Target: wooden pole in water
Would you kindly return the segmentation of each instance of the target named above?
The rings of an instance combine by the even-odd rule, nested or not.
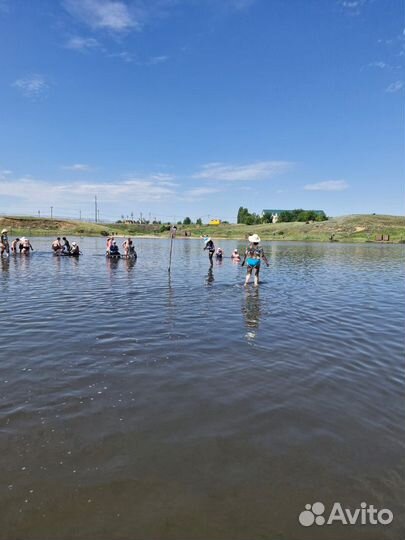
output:
[[[172,254],[173,244],[173,240],[175,237],[177,229],[174,225],[170,230],[171,234],[170,250],[169,257],[169,262],[168,271],[170,274],[171,268]]]

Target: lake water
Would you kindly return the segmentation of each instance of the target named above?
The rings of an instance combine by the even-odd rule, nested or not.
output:
[[[1,259],[0,424],[1,479],[0,492],[0,539],[5,540],[255,540],[397,540],[404,537],[403,504],[405,493],[404,467],[405,445],[404,347],[405,297],[405,246],[275,243],[264,243],[271,267],[263,268],[260,288],[243,288],[245,270],[227,258],[210,268],[202,240],[176,239],[170,277],[168,273],[169,240],[137,239],[138,262],[105,260],[103,238],[79,239],[84,256],[79,259],[53,257],[49,251],[50,239],[33,239],[34,254]],[[337,501],[354,510],[362,501],[394,512],[392,525],[331,525],[304,527],[297,521],[306,504],[321,501],[328,508]],[[220,241],[226,256],[241,242]]]

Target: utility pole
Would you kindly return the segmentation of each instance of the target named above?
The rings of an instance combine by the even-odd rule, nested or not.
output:
[[[140,221],[142,225],[142,212],[140,212]]]
[[[101,221],[100,220],[100,211],[101,210],[97,209],[97,222]]]
[[[53,206],[50,207],[51,213],[51,219],[53,219]]]
[[[81,208],[79,211],[79,219],[81,222],[82,217],[81,212]]]
[[[38,210],[38,217],[40,217],[40,210]]]
[[[95,195],[95,220],[96,224],[98,220],[98,215],[97,200],[97,195]]]

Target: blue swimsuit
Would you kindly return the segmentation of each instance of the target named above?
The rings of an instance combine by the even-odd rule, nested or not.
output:
[[[256,247],[252,245],[250,245],[247,249],[246,253],[249,255],[246,260],[247,261],[247,265],[252,268],[260,268],[261,258],[263,255],[263,249],[259,247]]]

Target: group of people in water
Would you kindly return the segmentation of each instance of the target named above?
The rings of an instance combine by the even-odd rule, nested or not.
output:
[[[129,259],[135,259],[137,256],[134,244],[131,238],[127,238],[122,244],[122,246],[124,253],[123,255],[120,253],[118,245],[116,241],[113,237],[108,237],[106,247],[106,256],[110,258],[119,258],[123,257]]]
[[[8,237],[8,230],[4,228],[1,232],[0,243],[0,253],[2,257],[4,255],[9,256],[11,251],[12,254],[21,254],[26,255],[33,251],[33,248],[30,242],[26,237],[16,238],[10,243]]]
[[[263,260],[268,267],[269,263],[260,244],[260,238],[256,233],[248,237],[249,243],[242,258],[238,250],[234,249],[231,255],[231,259],[237,263],[241,262],[241,266],[247,265],[247,273],[245,281],[245,286],[249,283],[251,276],[254,275],[254,285],[258,286],[261,261]],[[8,237],[8,230],[4,228],[1,232],[0,243],[0,254],[9,256],[10,252],[15,254],[19,253],[25,255],[34,250],[28,238],[24,237],[16,238],[10,243]],[[106,247],[106,256],[110,258],[120,258],[135,259],[137,256],[134,244],[131,238],[126,238],[122,244],[123,254],[121,254],[117,242],[114,237],[108,237]],[[81,253],[78,243],[74,241],[71,244],[66,237],[58,237],[51,243],[52,250],[55,255],[61,255],[78,257]],[[214,255],[217,260],[221,260],[224,256],[224,250],[220,247],[216,248],[213,240],[209,237],[204,237],[204,250],[208,252],[209,259],[212,267]]]
[[[58,238],[52,243],[51,247],[55,255],[67,256],[71,256],[78,257],[81,253],[79,245],[75,242],[70,243],[66,237],[62,237],[62,241],[60,237],[56,237]]]
[[[238,250],[234,249],[231,255],[233,262],[239,263],[242,259],[241,266],[247,265],[247,274],[245,280],[245,286],[247,286],[253,273],[254,275],[254,285],[258,287],[259,281],[259,277],[261,262],[263,260],[268,268],[269,264],[263,249],[260,245],[261,238],[256,233],[248,237],[249,244],[244,253],[243,260]],[[223,249],[219,247],[215,249],[215,245],[213,241],[210,237],[204,237],[204,241],[205,245],[204,250],[208,251],[211,267],[213,263],[213,258],[215,254],[216,260],[222,260],[224,253]]]

